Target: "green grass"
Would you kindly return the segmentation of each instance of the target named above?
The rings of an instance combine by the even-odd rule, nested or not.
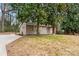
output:
[[[22,37],[27,39],[28,37],[31,41],[31,38],[33,40],[37,40],[38,41],[40,40],[45,41],[49,41],[47,42],[52,41],[60,41],[65,39],[64,36],[60,35],[38,35],[40,36],[34,35],[30,35],[28,36]]]

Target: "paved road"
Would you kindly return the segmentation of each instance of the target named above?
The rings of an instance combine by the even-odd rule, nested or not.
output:
[[[7,35],[0,35],[0,56],[7,56],[6,47],[6,45],[17,39],[21,37],[22,36],[20,36],[13,34],[9,34]]]

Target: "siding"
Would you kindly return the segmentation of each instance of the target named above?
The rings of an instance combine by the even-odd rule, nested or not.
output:
[[[40,27],[39,30],[40,34],[52,34],[52,28],[48,27]]]
[[[26,35],[26,23],[23,23],[20,28],[20,34]]]
[[[20,34],[26,35],[27,34],[36,34],[37,28],[36,30],[36,26],[32,25],[26,25],[26,23],[22,23],[24,24],[20,27]],[[42,34],[52,34],[52,28],[51,27],[41,26],[39,28],[39,33]]]

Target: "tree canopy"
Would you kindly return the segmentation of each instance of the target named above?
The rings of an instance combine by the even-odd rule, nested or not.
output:
[[[57,32],[57,26],[60,25],[62,26],[60,26],[61,30],[65,30],[64,31],[69,33],[70,32],[77,32],[78,34],[79,30],[78,31],[79,27],[78,24],[79,26],[79,4],[73,4],[75,3],[71,4],[69,4],[63,3],[65,4],[61,3],[57,3],[53,4],[49,3],[40,3],[32,4],[34,3],[27,4],[23,3],[21,4],[11,4],[12,8],[16,10],[17,10],[17,18],[20,22],[24,23],[22,22],[29,22],[29,20],[30,20],[35,23],[37,24],[37,34],[39,34],[39,26],[40,24],[47,25],[51,25],[52,27],[52,32],[55,33]]]

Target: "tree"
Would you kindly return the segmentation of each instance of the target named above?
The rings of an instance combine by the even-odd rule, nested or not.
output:
[[[1,31],[4,32],[6,31],[6,29],[8,29],[10,27],[11,27],[11,21],[8,21],[11,20],[11,16],[10,19],[9,18],[10,14],[9,13],[13,10],[9,10],[11,9],[9,4],[3,3],[2,2],[1,7],[2,16],[1,19],[2,17],[1,21],[2,19],[1,23],[2,21],[1,28],[2,26]],[[8,32],[10,30],[7,30]],[[9,24],[9,25],[8,26],[8,24]]]
[[[79,25],[78,27],[79,23],[79,10],[78,12],[79,8],[79,4],[67,4],[67,8],[66,15],[64,16],[66,16],[64,20],[63,19],[62,28],[66,33],[73,33],[71,34],[78,33],[79,31]]]
[[[47,19],[47,24],[52,26],[52,34],[56,34],[57,30],[57,27],[63,18],[62,16],[62,12],[60,12],[65,10],[63,9],[62,5],[58,4],[45,4],[45,8],[48,16]],[[60,8],[60,9],[59,10],[59,8]],[[61,8],[62,8],[62,9],[61,10]]]
[[[32,9],[33,9],[32,13],[33,17],[32,17],[34,21],[35,19],[35,21],[37,24],[37,34],[41,34],[39,32],[39,28],[40,24],[44,24],[46,21],[47,15],[44,8],[44,4],[32,4]]]
[[[2,14],[2,32],[4,32],[4,26],[5,14],[5,10],[6,4],[1,4],[1,8]]]
[[[35,22],[37,25],[37,34],[39,34],[39,28],[40,24],[42,24],[46,18],[46,14],[43,7],[43,4],[12,4],[13,9],[19,10],[18,11],[17,19],[22,23],[26,21],[27,23],[31,18],[31,21]],[[29,18],[30,18],[30,19],[29,20]]]

